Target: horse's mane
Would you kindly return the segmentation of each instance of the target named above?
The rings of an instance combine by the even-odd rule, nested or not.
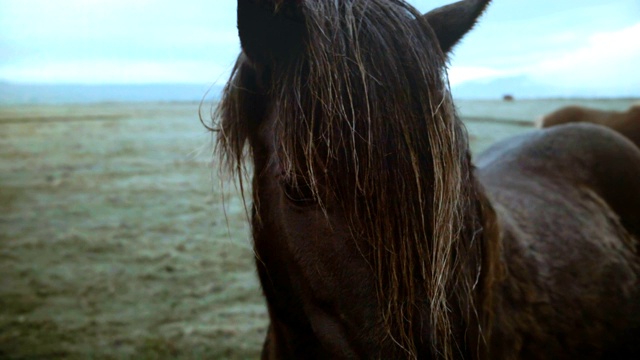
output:
[[[351,214],[352,234],[370,241],[370,251],[363,250],[376,275],[378,296],[387,335],[414,358],[422,344],[416,343],[417,333],[429,332],[432,349],[439,349],[440,355],[449,358],[462,347],[463,334],[459,324],[481,327],[484,321],[478,318],[474,296],[480,276],[482,251],[480,210],[471,168],[466,131],[457,117],[448,88],[445,59],[428,24],[415,9],[401,0],[346,0],[342,1],[304,1],[297,10],[304,14],[306,46],[300,53],[261,69],[254,67],[244,55],[240,56],[218,109],[221,121],[217,147],[222,162],[242,177],[247,142],[269,114],[274,119],[272,133],[278,161],[286,176],[298,185],[307,187],[322,207],[329,204],[331,198],[340,197],[340,204]],[[463,319],[453,318],[453,309],[463,314]]]

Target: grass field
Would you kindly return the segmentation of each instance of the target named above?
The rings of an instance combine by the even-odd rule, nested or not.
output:
[[[253,265],[250,234],[242,201],[232,185],[221,188],[210,135],[199,122],[197,103],[0,106],[0,359],[257,359],[268,320]],[[532,130],[533,119],[568,103],[581,103],[607,109],[626,109],[634,100],[569,101],[565,100],[511,102],[463,101],[457,104],[470,132],[474,152],[482,150],[500,138]]]

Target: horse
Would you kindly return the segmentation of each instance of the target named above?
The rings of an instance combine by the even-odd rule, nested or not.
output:
[[[609,111],[594,109],[578,106],[566,106],[542,117],[537,121],[537,125],[542,128],[576,122],[583,122],[597,124],[609,127],[625,136],[640,148],[640,103],[632,106],[627,110],[622,112],[616,111]]]
[[[640,358],[640,319],[640,150],[611,130],[585,123],[544,129],[499,142],[472,161],[466,130],[457,114],[446,76],[448,54],[488,7],[490,0],[463,0],[422,14],[403,0],[237,0],[237,24],[241,50],[209,128],[217,131],[215,149],[224,175],[236,177],[250,216],[257,272],[270,318],[261,355],[263,359],[545,359]]]

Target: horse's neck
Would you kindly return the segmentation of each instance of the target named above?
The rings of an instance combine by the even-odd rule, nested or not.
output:
[[[499,301],[500,294],[498,290],[505,280],[505,268],[501,254],[502,228],[499,217],[486,192],[476,176],[470,162],[468,168],[471,173],[466,176],[468,189],[471,200],[463,225],[464,229],[457,240],[457,248],[456,253],[461,254],[470,261],[471,266],[458,262],[455,271],[461,274],[461,281],[457,280],[450,301],[461,306],[455,312],[460,311],[462,316],[459,330],[463,329],[463,334],[460,338],[473,353],[477,350],[479,355],[474,358],[487,358],[487,347],[493,322],[495,304]],[[470,314],[468,309],[475,309],[475,314]],[[470,291],[457,291],[464,288]]]
[[[495,322],[493,309],[496,307],[496,303],[500,301],[499,296],[498,288],[503,285],[506,278],[506,274],[502,251],[502,245],[503,227],[498,213],[491,202],[483,186],[478,181],[474,181],[476,189],[476,199],[479,209],[482,226],[481,265],[481,271],[478,286],[478,290],[475,294],[475,299],[482,331],[481,338],[484,339],[484,345],[490,345],[491,331]],[[487,350],[487,348],[481,347],[479,349]],[[488,358],[480,355],[479,358]]]

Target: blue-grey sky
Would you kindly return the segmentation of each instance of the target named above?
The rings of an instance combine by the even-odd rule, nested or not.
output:
[[[29,83],[224,83],[239,50],[235,24],[235,0],[0,0],[0,81]],[[488,80],[499,77],[525,76],[535,81],[561,87],[578,87],[597,90],[605,88],[625,94],[637,92],[640,97],[640,0],[495,0],[475,30],[457,47],[451,60],[450,81],[455,85],[471,80]],[[423,12],[449,2],[442,0],[409,0]]]

